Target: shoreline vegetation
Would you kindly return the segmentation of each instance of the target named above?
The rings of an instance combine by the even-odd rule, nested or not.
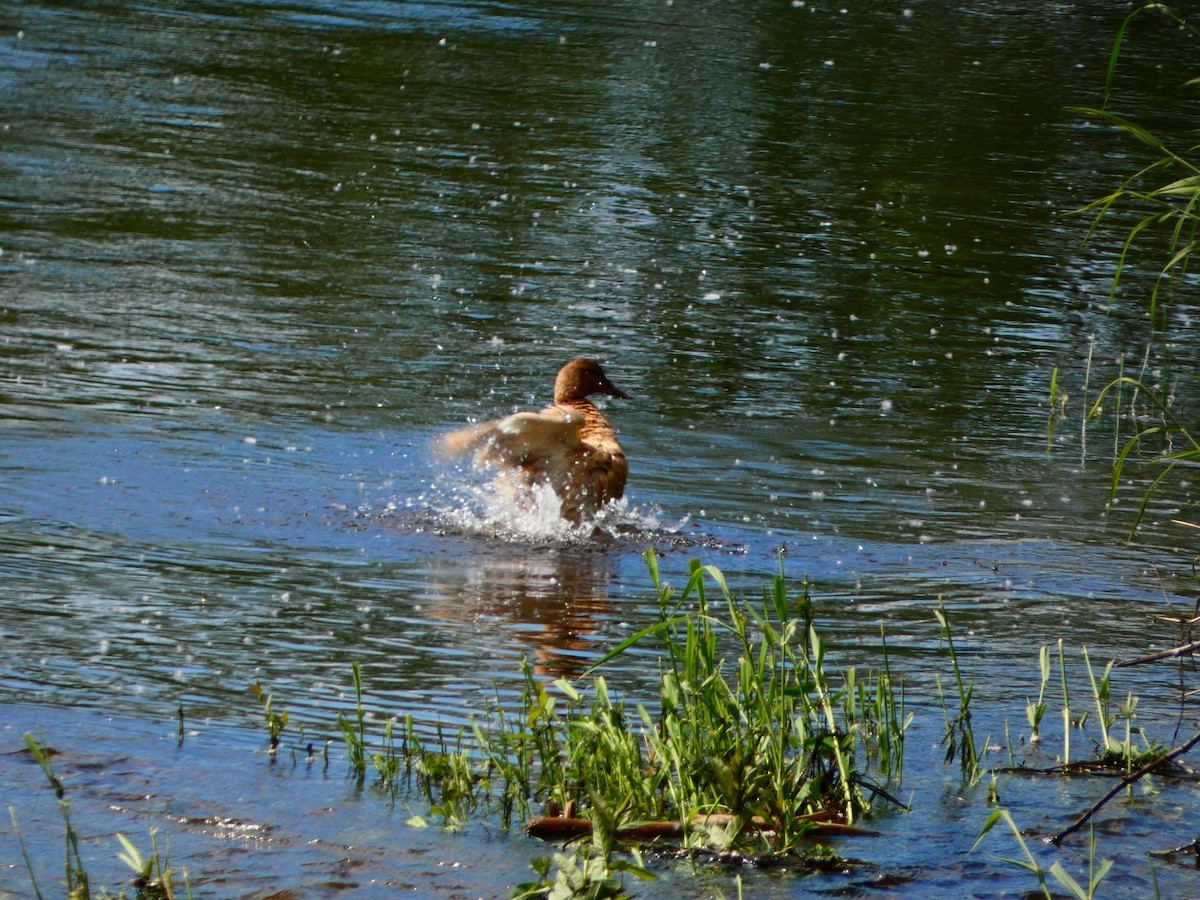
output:
[[[696,872],[713,863],[785,868],[794,874],[851,871],[864,866],[828,845],[869,847],[891,816],[909,812],[897,797],[903,782],[905,734],[916,714],[906,711],[904,676],[893,668],[881,626],[877,670],[841,667],[820,636],[808,581],[790,591],[781,566],[754,601],[736,597],[719,568],[692,560],[682,590],[662,580],[653,550],[645,555],[657,602],[656,621],[618,644],[579,678],[544,683],[525,661],[519,702],[495,702],[453,733],[422,734],[410,714],[377,719],[361,666],[351,665],[355,707],[338,715],[315,750],[312,729],[290,728],[288,717],[257,682],[248,689],[259,703],[269,759],[330,763],[330,746],[344,746],[348,780],[374,786],[383,799],[425,806],[407,825],[459,830],[472,821],[488,820],[556,846],[549,856],[532,860],[535,879],[512,887],[512,898],[629,897],[624,878],[655,879],[646,857],[690,860]],[[948,681],[937,680],[944,717],[944,762],[958,765],[964,787],[986,784],[987,817],[975,846],[1001,821],[1007,825],[1026,858],[1010,861],[1032,873],[1049,896],[1048,878],[1075,896],[1092,896],[1112,863],[1097,860],[1094,833],[1090,838],[1088,887],[1075,880],[1058,861],[1043,868],[1000,799],[1000,778],[1108,777],[1113,787],[1090,810],[1051,839],[1057,847],[1106,804],[1149,775],[1170,780],[1186,775],[1177,760],[1200,742],[1200,734],[1169,751],[1148,736],[1137,717],[1138,698],[1129,692],[1122,703],[1112,680],[1121,663],[1109,662],[1099,674],[1083,648],[1088,690],[1074,698],[1063,644],[1039,649],[1041,681],[1038,698],[1027,700],[1023,732],[1006,720],[1004,748],[977,737],[972,719],[976,684],[958,658],[951,615],[941,603],[931,616],[939,629]],[[145,858],[124,835],[118,855],[133,871],[132,887],[117,893],[91,888],[65,791],[44,738],[26,735],[27,748],[59,802],[66,836],[65,885],[71,898],[132,896],[152,900],[193,897],[193,875],[172,868],[151,831],[151,853]],[[618,697],[605,680],[604,666],[635,646],[658,651],[658,696]],[[24,855],[34,895],[41,898],[34,862]],[[1048,722],[1061,729],[1061,748],[1048,744]],[[1056,765],[1033,768],[1024,755],[1054,758]],[[16,835],[21,836],[15,808],[9,806]]]
[[[1117,362],[1117,370],[1090,400],[1094,361],[1090,352],[1084,368],[1081,438],[1085,447],[1088,427],[1110,415],[1113,444],[1113,470],[1109,493],[1109,510],[1120,502],[1123,487],[1139,494],[1127,535],[1132,541],[1157,496],[1167,492],[1173,476],[1186,483],[1186,472],[1200,462],[1200,436],[1188,424],[1189,383],[1195,380],[1185,361],[1175,360],[1172,353],[1173,332],[1187,327],[1188,317],[1172,314],[1196,281],[1190,262],[1200,243],[1200,144],[1180,113],[1177,133],[1154,131],[1139,122],[1138,110],[1114,112],[1115,85],[1130,26],[1143,17],[1200,38],[1200,30],[1166,4],[1147,2],[1126,16],[1113,42],[1100,106],[1076,108],[1076,112],[1138,143],[1150,159],[1110,192],[1074,212],[1092,216],[1085,244],[1114,219],[1124,235],[1114,268],[1108,300],[1110,308],[1123,296],[1144,297],[1146,312],[1145,347],[1127,362],[1124,352]],[[1056,425],[1066,418],[1068,396],[1061,386],[1057,367],[1050,373],[1048,439],[1052,442]],[[1181,105],[1200,90],[1200,76],[1166,86],[1177,93]],[[1197,503],[1189,498],[1169,517],[1173,524],[1192,529],[1200,526],[1184,517]],[[1136,484],[1124,477],[1137,472]]]

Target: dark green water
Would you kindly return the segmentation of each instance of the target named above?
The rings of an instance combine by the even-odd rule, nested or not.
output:
[[[458,836],[407,829],[409,813],[328,773],[265,763],[255,680],[315,736],[351,705],[349,663],[363,663],[373,717],[412,713],[423,726],[464,721],[529,655],[546,675],[574,672],[651,619],[654,606],[640,553],[652,544],[676,581],[696,555],[753,593],[783,557],[790,577],[810,576],[825,638],[844,664],[874,666],[880,621],[908,678],[913,722],[903,791],[915,812],[881,820],[885,840],[838,848],[875,868],[820,880],[750,872],[747,896],[871,892],[878,881],[916,896],[1017,893],[1035,884],[972,844],[988,813],[981,789],[965,789],[941,759],[942,714],[932,679],[949,675],[932,611],[943,597],[979,684],[978,725],[999,743],[1005,717],[1021,727],[1041,645],[1063,639],[1076,674],[1083,644],[1096,660],[1134,656],[1177,637],[1151,614],[1191,609],[1193,537],[1167,522],[1190,496],[1184,480],[1155,505],[1140,543],[1122,541],[1137,483],[1105,521],[1112,431],[1080,432],[1087,355],[1093,353],[1091,390],[1141,353],[1145,322],[1135,303],[1107,303],[1118,232],[1082,244],[1087,220],[1067,215],[1149,161],[1138,148],[1069,109],[1099,102],[1111,41],[1129,6],[1111,3],[424,3],[300,0],[290,3],[0,3],[0,730],[9,752],[32,727],[60,747],[96,871],[121,878],[113,834],[163,829],[204,897],[258,897],[287,887],[301,896],[503,896],[544,846],[479,825]],[[635,399],[606,405],[633,462],[621,537],[596,545],[537,523],[514,541],[484,535],[476,476],[432,460],[428,439],[468,418],[544,404],[562,361],[594,355]],[[1117,96],[1155,125],[1172,121],[1195,43],[1149,18],[1132,27]],[[1111,812],[1100,853],[1121,856],[1110,883],[1129,895],[1150,889],[1144,851],[1191,841],[1192,788],[1174,786],[1156,801]],[[0,783],[50,884],[62,853],[50,796],[18,757],[3,757]],[[1108,786],[1001,780],[1001,798],[1028,827],[1054,833]],[[734,889],[724,872],[694,880],[665,869],[666,883],[639,889],[643,896],[711,896]],[[27,894],[28,878],[6,816],[0,824],[0,896]],[[1073,400],[1052,452],[1045,448],[1049,375],[1056,364]],[[654,683],[655,657],[646,652],[620,663],[612,679],[634,693]],[[1175,307],[1177,377],[1195,374],[1191,308]],[[1117,688],[1169,698],[1172,672],[1141,669]],[[1162,883],[1195,893],[1186,871],[1165,866]],[[1079,843],[1056,855],[1076,874],[1086,851]],[[191,734],[178,750],[173,737],[180,702]],[[212,826],[222,815],[257,832]]]

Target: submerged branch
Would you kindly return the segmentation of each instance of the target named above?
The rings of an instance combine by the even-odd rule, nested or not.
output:
[[[1200,641],[1194,641],[1170,649],[1129,660],[1120,661],[1115,664],[1117,668],[1134,666],[1164,659],[1193,655],[1200,650]]]
[[[1200,730],[1183,744],[1167,753],[1157,757],[1149,763],[1121,778],[1119,782],[1074,823],[1051,839],[1051,843],[1058,844],[1068,836],[1078,830],[1085,824],[1105,805],[1122,791],[1148,774],[1160,768],[1163,764],[1171,761],[1185,754],[1200,743]]]

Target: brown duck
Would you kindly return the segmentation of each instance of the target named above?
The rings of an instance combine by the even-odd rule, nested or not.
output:
[[[493,466],[501,472],[500,479],[521,498],[528,498],[530,488],[540,483],[549,484],[561,500],[561,517],[574,523],[593,517],[605,503],[622,497],[628,473],[628,462],[612,426],[588,397],[597,393],[627,399],[628,395],[613,386],[597,361],[581,358],[569,362],[558,372],[554,389],[554,405],[539,412],[522,412],[448,433],[437,441],[435,448],[444,459],[475,451],[474,464],[478,467]]]

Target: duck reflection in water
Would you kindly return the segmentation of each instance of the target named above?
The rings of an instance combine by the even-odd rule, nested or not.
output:
[[[452,458],[474,451],[474,463],[477,468],[491,467],[499,471],[495,482],[500,491],[513,497],[522,507],[532,505],[536,486],[549,485],[561,503],[560,516],[575,525],[592,518],[607,503],[622,498],[628,473],[628,462],[611,424],[587,397],[598,394],[627,399],[628,395],[615,387],[595,360],[580,358],[567,363],[558,373],[554,386],[553,405],[538,412],[521,412],[451,432],[435,441],[435,450],[441,458]]]
[[[473,624],[478,632],[507,643],[501,632],[512,631],[514,643],[529,645],[530,664],[537,676],[553,678],[578,675],[598,658],[594,638],[599,634],[599,620],[609,610],[607,598],[609,569],[606,555],[577,549],[526,556],[486,559],[476,568],[468,568],[465,582],[437,584],[438,597],[425,607],[435,620]],[[453,571],[463,572],[460,564]]]

